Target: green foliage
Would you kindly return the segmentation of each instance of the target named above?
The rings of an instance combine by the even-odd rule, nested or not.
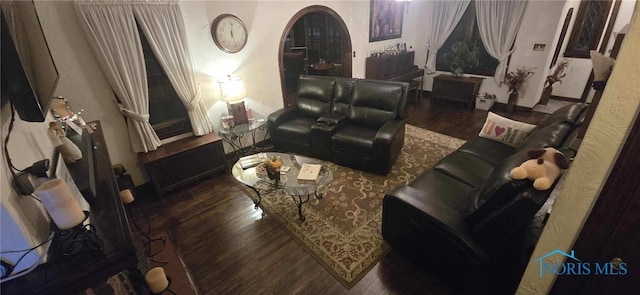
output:
[[[459,41],[452,44],[451,51],[444,57],[451,61],[450,66],[451,72],[456,76],[462,75],[467,68],[476,67],[479,61],[479,56],[480,54],[476,44],[471,44],[470,46],[467,42]]]

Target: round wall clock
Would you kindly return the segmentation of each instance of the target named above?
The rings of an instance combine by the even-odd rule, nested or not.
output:
[[[222,50],[229,53],[236,53],[243,49],[246,44],[248,35],[247,30],[243,22],[236,16],[229,14],[222,14],[213,21],[211,29],[211,33],[215,44]]]

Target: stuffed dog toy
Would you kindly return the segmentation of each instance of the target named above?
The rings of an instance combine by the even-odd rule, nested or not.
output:
[[[510,174],[513,179],[528,179],[534,181],[533,185],[536,190],[545,190],[549,189],[556,179],[562,174],[562,170],[569,168],[569,163],[564,154],[554,148],[545,148],[543,149],[532,149],[527,152],[527,156],[531,159],[526,161],[519,166],[512,169]]]

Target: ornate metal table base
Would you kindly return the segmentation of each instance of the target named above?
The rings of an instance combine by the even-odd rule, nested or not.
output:
[[[302,212],[302,205],[309,202],[312,196],[316,196],[316,199],[321,200],[324,194],[325,193],[317,192],[305,194],[291,193],[286,191],[285,188],[278,184],[274,184],[267,181],[264,183],[270,187],[266,189],[262,189],[251,186],[247,186],[255,192],[257,196],[257,200],[254,201],[254,208],[257,209],[259,208],[262,198],[262,194],[266,195],[272,193],[276,191],[281,191],[285,194],[289,195],[298,208],[298,212],[300,221],[304,222],[306,219]]]
[[[312,195],[316,195],[314,196],[319,200],[323,199],[321,194],[313,193],[314,194],[298,195],[290,195],[298,208],[299,218],[303,223],[306,219],[302,213],[301,209],[303,204],[309,202],[310,199]],[[305,198],[303,200],[303,197],[307,197]]]

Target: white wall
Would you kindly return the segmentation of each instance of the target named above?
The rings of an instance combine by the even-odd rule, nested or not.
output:
[[[76,111],[84,110],[83,117],[88,120],[100,120],[109,127],[104,130],[112,161],[124,163],[138,179],[143,179],[141,170],[136,167],[136,155],[130,150],[124,123],[113,102],[114,97],[90,51],[77,22],[77,18],[71,2],[61,1],[36,1],[36,9],[52,55],[60,76],[55,96],[62,96],[68,99]],[[49,221],[41,205],[31,198],[19,196],[12,189],[10,172],[3,157],[0,161],[2,175],[0,182],[2,222],[0,226],[0,238],[2,249],[11,250],[25,249],[41,243],[48,237]],[[51,159],[54,148],[47,135],[48,124],[53,118],[49,115],[44,123],[32,123],[23,121],[17,118],[7,147],[13,163],[16,167],[22,169],[30,166],[35,162],[46,158]],[[7,133],[11,115],[9,107],[4,106],[1,113],[2,132],[3,138]],[[38,252],[33,252],[20,264],[26,267],[37,260]],[[2,255],[13,261],[22,253]]]
[[[4,155],[0,159],[1,170],[0,185],[0,247],[3,251],[27,249],[44,241],[48,235],[48,220],[40,204],[30,197],[18,195],[13,189],[11,183],[12,179],[11,172],[5,160]],[[31,123],[23,121],[17,118],[7,147],[11,161],[16,168],[23,169],[31,166],[34,162],[49,158],[53,155],[54,148],[47,135],[48,123]],[[2,128],[2,140],[7,135],[11,114],[9,107],[3,107],[1,112]],[[37,259],[39,252],[31,252],[20,265],[28,266],[34,263]],[[0,255],[14,264],[23,253],[8,253]],[[52,116],[48,116],[49,121]]]
[[[524,90],[519,99],[517,105],[530,108],[536,105],[540,98],[546,77],[549,73],[549,68],[566,14],[570,7],[575,7],[569,28],[571,29],[576,17],[580,1],[541,1],[529,1],[515,42],[516,50],[511,58],[508,71],[512,71],[519,66],[531,67],[535,73],[524,86]],[[590,59],[569,58],[571,63],[563,82],[554,84],[553,95],[580,99],[583,91],[592,69]],[[611,49],[615,35],[629,20],[636,0],[623,0],[614,26],[607,50]],[[494,77],[485,77],[479,92],[487,92],[496,94],[498,102],[506,103],[508,99],[507,86],[496,83]],[[426,45],[416,46],[416,60],[424,61],[426,57]],[[431,91],[433,82],[432,77],[442,72],[437,72],[431,75],[426,74],[423,89]],[[424,33],[416,36],[417,44],[426,44],[426,37]],[[571,32],[568,30],[560,53],[559,60],[562,56]],[[532,51],[535,43],[545,44],[545,51]],[[429,8],[423,1],[410,4],[424,10]],[[421,26],[423,22],[417,22],[413,25]]]
[[[590,58],[567,58],[570,62],[570,66],[566,72],[567,74],[561,83],[554,83],[552,95],[569,98],[574,98],[578,100],[581,98],[592,69],[592,64]],[[620,8],[605,50],[605,55],[609,55],[614,43],[616,35],[624,26],[630,22],[636,0],[622,0]],[[558,59],[562,59],[571,35],[572,28],[578,13],[578,9],[580,5],[580,1],[574,0],[572,1],[567,1],[565,6],[562,11],[562,22],[570,8],[574,8],[571,22],[564,41],[561,48],[560,54]],[[593,96],[594,90],[591,88],[588,97],[588,102]]]
[[[312,5],[324,5],[336,11],[346,24],[351,35],[352,50],[357,54],[353,59],[353,77],[364,77],[365,60],[370,51],[383,48],[388,45],[398,43],[407,43],[408,47],[413,46],[416,33],[416,29],[410,25],[417,13],[413,8],[414,4],[410,4],[409,13],[405,12],[402,38],[368,43],[369,9],[370,2],[366,0],[358,1],[182,1],[181,6],[186,25],[190,49],[193,53],[196,68],[203,95],[209,105],[216,105],[210,114],[214,121],[219,122],[220,113],[225,111],[224,104],[218,103],[219,91],[215,78],[231,74],[243,77],[249,98],[248,105],[259,114],[266,115],[283,106],[278,63],[278,55],[279,43],[285,27],[293,15],[305,7]],[[243,20],[249,31],[247,46],[240,53],[228,54],[218,49],[213,42],[210,33],[210,26],[215,17],[223,13],[231,13]]]
[[[562,250],[568,253],[571,249],[602,189],[631,127],[637,118],[640,107],[640,85],[636,82],[640,80],[640,61],[637,57],[637,53],[640,48],[640,16],[636,5],[632,22],[618,57],[619,61],[614,68],[611,76],[576,158],[569,169],[566,182],[554,205],[553,211],[533,253],[516,294],[548,294],[556,277],[549,275],[540,278],[538,258],[556,249]],[[561,254],[550,257],[553,263],[561,263]],[[580,257],[580,253],[576,253],[576,257]]]
[[[548,67],[553,51],[553,44],[557,42],[555,37],[563,5],[563,1],[529,1],[527,5],[515,43],[516,50],[511,58],[508,71],[512,71],[521,66],[532,68],[535,73],[524,86],[517,104],[521,106],[532,107],[537,103],[541,94],[544,81],[548,71]],[[498,102],[507,103],[509,94],[507,85],[498,85],[494,77],[476,76],[485,78],[479,92],[487,92],[495,94]],[[417,47],[416,59],[420,58],[423,67],[426,56],[426,33],[422,32],[416,39],[422,45]],[[442,72],[437,72],[433,75],[426,74],[423,89],[431,91],[433,82],[432,77]],[[532,51],[535,43],[547,44],[544,51]],[[429,8],[425,2],[419,2],[423,15]],[[424,22],[416,22],[419,27]]]

